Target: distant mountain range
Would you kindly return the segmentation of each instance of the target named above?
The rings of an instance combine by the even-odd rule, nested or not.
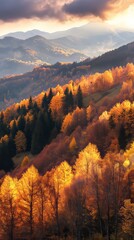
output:
[[[6,38],[0,40],[0,76],[23,73],[32,70],[34,66],[38,66],[45,63],[48,64],[53,64],[59,61],[62,62],[69,62],[80,61],[86,58],[87,56],[82,53],[78,50],[72,49],[68,47],[64,44],[64,39],[56,40],[48,40],[41,36],[35,36],[24,40],[19,39],[12,37],[4,37]]]
[[[0,109],[4,108],[12,104],[30,96],[30,95],[35,96],[44,90],[47,90],[48,88],[57,86],[58,84],[63,85],[69,82],[71,79],[74,80],[84,75],[88,75],[96,72],[97,71],[102,72],[113,67],[119,66],[123,66],[130,62],[134,63],[134,42],[131,43],[109,52],[99,57],[92,60],[88,59],[79,63],[67,64],[63,64],[59,63],[52,65],[43,65],[34,69],[34,70],[28,73],[0,79]]]
[[[118,31],[114,29],[109,25],[105,23],[92,23],[92,22],[81,27],[74,28],[64,31],[52,33],[45,32],[37,30],[34,30],[26,32],[20,32],[10,33],[1,37],[0,42],[0,77],[7,75],[24,73],[32,70],[34,66],[38,66],[45,63],[48,64],[54,64],[57,62],[80,62],[88,57],[93,58],[99,56],[104,53],[108,51],[112,50],[130,42],[134,41],[134,32],[131,32],[123,30]]]

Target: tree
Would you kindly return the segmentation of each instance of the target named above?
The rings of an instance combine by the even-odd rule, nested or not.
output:
[[[32,140],[31,149],[32,154],[38,154],[43,148],[47,142],[48,138],[47,140],[48,136],[47,134],[48,128],[46,127],[48,127],[45,121],[44,116],[42,112],[39,112],[34,131],[32,136]]]
[[[23,131],[24,131],[25,127],[25,119],[23,115],[21,115],[18,120],[18,122],[17,126],[18,130]]]
[[[123,232],[127,234],[127,235],[132,238],[129,239],[133,239],[134,233],[134,203],[131,203],[130,199],[124,201],[124,205],[125,206],[121,207],[120,211],[120,215],[121,215],[123,219],[122,220],[122,226]]]
[[[48,99],[46,93],[45,93],[43,98],[42,101],[42,108],[46,111],[48,111]],[[51,100],[50,99],[50,101],[51,101]]]
[[[19,218],[17,210],[18,206],[18,200],[17,183],[17,179],[14,179],[7,175],[4,179],[4,181],[2,184],[0,191],[0,207],[1,215],[0,222],[3,238],[4,240],[5,238],[5,234],[9,240],[14,240],[17,228]]]
[[[49,105],[54,95],[53,94],[52,88],[50,88],[47,99],[48,103],[48,105]]]
[[[21,227],[23,231],[27,232],[27,234],[30,234],[30,239],[33,239],[34,230],[36,219],[38,208],[37,202],[38,203],[37,197],[38,199],[39,174],[37,170],[34,166],[30,166],[32,167],[28,168],[27,172],[23,174],[22,178],[20,179],[18,184],[19,184],[18,188],[20,197],[19,206],[20,211],[21,215],[22,223],[22,227]]]
[[[31,96],[30,95],[28,106],[28,110],[32,110],[33,108],[33,100]]]
[[[75,137],[73,137],[69,145],[69,149],[72,154],[75,154],[76,148],[77,150],[77,145]]]
[[[6,134],[2,139],[1,137],[0,144],[0,168],[1,170],[5,170],[7,172],[11,170],[12,168],[13,170],[14,163],[13,165],[12,156],[13,156],[12,151],[14,149],[9,148],[11,147],[10,143],[11,143],[8,136]]]
[[[92,164],[94,163],[98,163],[101,158],[97,148],[96,146],[90,143],[89,143],[85,149],[80,152],[77,160],[76,161],[75,167],[76,175],[81,176],[83,176],[83,178],[89,178],[91,173],[92,168]]]
[[[125,150],[127,143],[127,139],[125,129],[123,125],[122,124],[119,131],[119,135],[118,139],[120,147],[120,149]]]
[[[80,86],[79,85],[76,98],[77,106],[80,108],[84,107],[83,106],[83,96],[82,91]]]
[[[16,149],[18,153],[23,152],[26,150],[27,143],[25,135],[22,131],[18,131],[15,137],[15,139]]]
[[[64,205],[64,191],[65,187],[70,185],[71,182],[73,177],[72,170],[71,166],[66,162],[65,161],[62,163],[50,172],[48,180],[49,200],[50,198],[51,206],[52,206],[55,219],[57,228],[57,233],[59,237],[61,233],[60,214],[61,209],[63,209]]]
[[[11,128],[10,132],[12,139],[14,139],[16,134],[18,130],[18,129],[16,125],[16,121],[14,120],[12,125]]]
[[[64,101],[64,113],[65,115],[69,113],[68,112],[72,111],[74,106],[74,101],[72,91],[69,92],[69,91],[68,87],[67,87],[64,92],[63,103]]]

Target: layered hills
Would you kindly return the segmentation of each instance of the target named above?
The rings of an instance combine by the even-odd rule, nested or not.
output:
[[[37,30],[34,30],[26,32],[21,32],[11,33],[1,37],[0,44],[0,77],[7,75],[14,74],[19,74],[31,71],[34,66],[39,66],[44,63],[49,64],[54,64],[58,61],[63,62],[71,62],[84,60],[87,56],[91,58],[97,57],[108,51],[112,50],[119,47],[124,44],[126,44],[133,41],[134,37],[134,32],[123,30],[118,30],[107,24],[97,23],[92,22],[80,27],[74,28],[64,31],[52,33],[45,32]]]
[[[58,84],[63,85],[71,80],[75,80],[83,75],[93,74],[97,71],[102,72],[116,66],[123,66],[130,62],[134,63],[134,54],[133,56],[134,48],[134,42],[128,44],[117,49],[109,52],[99,57],[92,60],[88,59],[79,63],[67,64],[58,63],[53,65],[43,65],[39,67],[34,68],[32,72],[28,72],[28,73],[4,78],[0,79],[0,105],[1,109],[6,106],[8,106],[15,102],[17,102],[24,98],[28,98],[30,95],[34,96],[38,94],[43,90],[47,90],[48,88],[57,86]]]

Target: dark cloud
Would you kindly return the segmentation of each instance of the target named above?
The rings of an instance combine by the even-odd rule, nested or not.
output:
[[[67,4],[64,5],[63,10],[68,14],[75,16],[89,16],[93,15],[102,18],[107,18],[108,16],[121,11],[129,7],[130,4],[133,3],[133,0],[73,0],[71,3]]]
[[[0,20],[5,21],[14,21],[18,19],[27,18],[25,19],[36,18],[57,18],[62,18],[63,12],[62,14],[61,7],[59,9],[59,6],[58,1],[50,0],[0,0]]]
[[[0,0],[0,20],[7,22],[25,18],[26,19],[38,18],[41,19],[50,19],[54,18],[60,20],[65,20],[69,17],[72,16],[76,17],[77,16],[85,17],[93,15],[98,16],[102,18],[106,18],[107,17],[109,13],[113,13],[118,12],[126,8],[132,3],[133,3],[133,0]]]

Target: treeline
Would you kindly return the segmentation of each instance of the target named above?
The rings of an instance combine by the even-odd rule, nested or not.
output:
[[[0,169],[7,171],[13,168],[12,158],[18,153],[29,151],[34,155],[40,153],[43,148],[52,141],[52,139],[56,137],[59,132],[60,132],[63,119],[65,115],[74,110],[77,106],[81,108],[83,107],[83,97],[82,92],[80,86],[75,97],[67,87],[65,90],[64,95],[60,96],[60,100],[62,101],[57,102],[56,98],[59,96],[54,94],[51,88],[48,93],[44,93],[40,104],[36,104],[38,103],[30,97],[26,105],[25,103],[20,106],[16,105],[16,109],[13,114],[9,115],[8,111],[4,114],[2,111],[0,114]],[[56,116],[57,114],[55,108],[60,102],[62,111],[63,112],[59,111],[60,116],[58,119]]]
[[[115,153],[111,152],[107,153],[105,157],[101,158],[99,151],[95,145],[89,143],[79,154],[75,164],[71,166],[65,161],[41,177],[36,169],[33,165],[27,170],[19,180],[8,175],[1,181],[0,192],[0,209],[1,213],[0,224],[0,237],[5,240],[24,239],[75,239],[79,240],[86,239],[113,239],[117,240],[122,239],[133,239],[134,235],[134,198],[133,173],[134,169],[132,157],[134,153],[134,142],[125,152]]]
[[[110,114],[109,125],[104,121],[101,124],[98,120],[99,116],[109,110],[119,102],[122,102],[127,99],[132,102],[134,98],[134,64],[127,64],[127,66],[123,68],[121,67],[106,71],[102,74],[98,73],[79,79],[75,82],[71,81],[67,84],[63,86],[58,85],[56,88],[50,89],[33,98],[25,99],[18,104],[15,104],[4,111],[0,113],[0,169],[7,171],[13,168],[13,163],[12,158],[18,153],[29,151],[33,154],[38,154],[46,145],[50,145],[53,139],[61,132],[68,136],[72,134],[76,130],[79,125],[82,128],[88,128],[87,135],[85,143],[78,146],[76,156],[83,145],[89,141],[95,143],[103,157],[109,149],[110,146],[114,141],[119,144],[120,149],[125,149],[127,145],[133,138],[133,110],[127,113],[127,109],[119,115],[116,121],[114,119],[116,113]],[[112,97],[105,97],[105,91],[118,86],[119,92]],[[104,99],[100,99],[101,105],[95,98],[99,92],[104,92]],[[106,132],[104,138],[101,129],[102,129]],[[106,142],[103,147],[102,142]]]

